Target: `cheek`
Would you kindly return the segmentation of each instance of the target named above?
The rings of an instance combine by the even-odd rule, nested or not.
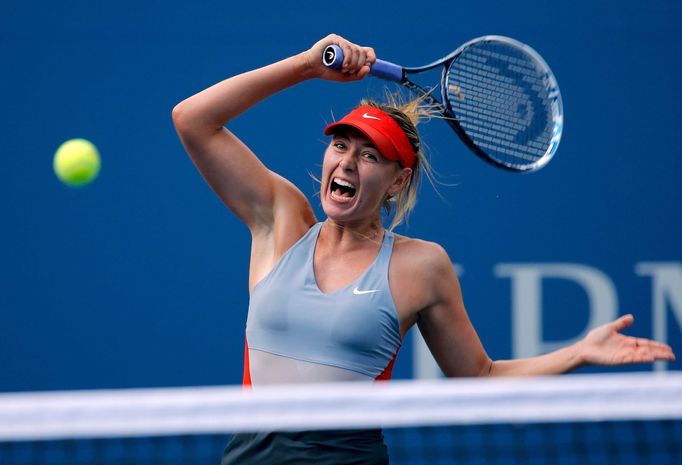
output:
[[[393,182],[395,178],[395,174],[392,167],[384,166],[377,164],[366,167],[368,168],[365,172],[365,178],[367,185],[371,185],[373,188],[386,191]]]
[[[323,157],[322,164],[321,180],[324,185],[332,169],[333,164],[332,158],[328,153],[328,151],[326,151]]]
[[[338,164],[339,160],[338,161],[339,155],[330,147],[324,151],[322,162],[323,170],[330,170],[334,166]]]
[[[367,169],[364,173],[360,173],[362,181],[361,181],[363,188],[365,200],[371,203],[379,203],[383,202],[384,197],[390,185],[390,180],[381,171],[374,169]]]

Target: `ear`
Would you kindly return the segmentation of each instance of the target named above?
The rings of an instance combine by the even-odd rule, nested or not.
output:
[[[393,183],[388,187],[387,193],[389,197],[393,197],[399,193],[410,181],[412,174],[412,168],[402,168],[395,179]]]

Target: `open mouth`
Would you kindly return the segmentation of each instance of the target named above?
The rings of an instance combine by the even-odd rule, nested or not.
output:
[[[354,196],[356,192],[356,188],[353,184],[348,181],[338,178],[333,178],[330,184],[330,191],[332,198],[338,201],[345,202],[351,201]]]

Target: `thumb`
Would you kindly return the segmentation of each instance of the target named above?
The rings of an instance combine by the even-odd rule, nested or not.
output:
[[[634,318],[632,314],[629,314],[622,316],[611,323],[611,328],[614,330],[619,332],[631,326],[634,322]]]

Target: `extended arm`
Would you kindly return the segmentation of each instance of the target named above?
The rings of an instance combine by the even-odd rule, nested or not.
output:
[[[671,361],[675,359],[672,349],[668,345],[647,339],[623,335],[621,331],[632,325],[634,321],[633,315],[625,315],[611,322],[594,329],[582,340],[574,344],[550,353],[533,358],[494,362],[492,366],[491,375],[536,375],[565,373],[583,365],[596,365],[609,366],[640,363],[652,363],[659,360]]]
[[[668,345],[653,341],[624,335],[620,333],[634,322],[632,315],[626,315],[590,331],[584,339],[574,344],[544,355],[523,359],[493,361],[487,355],[466,314],[458,281],[446,252],[442,250],[434,259],[433,273],[429,275],[434,283],[434,303],[420,313],[419,327],[432,353],[446,376],[504,376],[549,375],[565,373],[584,365],[601,365],[605,366],[638,363],[649,363],[659,360],[674,360],[675,356]]]

